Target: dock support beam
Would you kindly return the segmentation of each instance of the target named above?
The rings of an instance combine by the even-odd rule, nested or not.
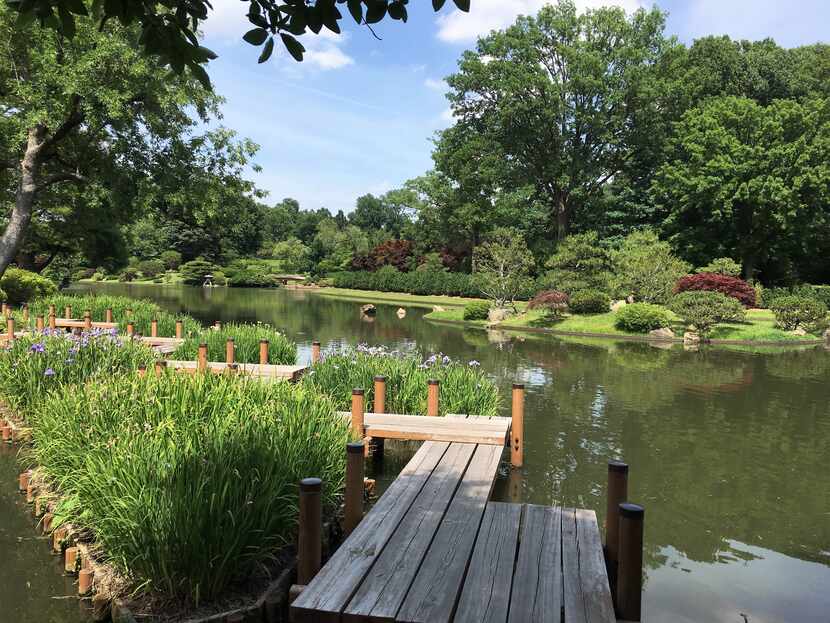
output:
[[[607,502],[605,528],[605,552],[607,569],[612,592],[616,599],[614,588],[616,584],[617,571],[619,558],[619,540],[620,518],[619,509],[621,504],[628,500],[628,475],[629,467],[625,462],[611,459],[608,463]]]
[[[428,386],[427,416],[439,416],[440,385],[438,380],[434,379],[428,379]]]
[[[259,343],[259,365],[267,365],[269,360],[269,349],[270,345],[269,340],[265,339],[261,339]]]
[[[128,322],[126,331],[128,337],[133,337],[135,331],[133,322]]]
[[[621,503],[619,507],[619,556],[617,576],[616,596],[617,614],[619,618],[628,621],[641,621],[641,611],[643,558],[644,508],[638,505],[629,503]]]
[[[308,585],[320,569],[322,545],[321,540],[322,527],[321,496],[322,481],[318,478],[307,478],[300,481],[299,504],[299,518],[297,580],[298,585]]]
[[[523,438],[524,398],[525,391],[524,384],[514,383],[512,387],[511,433],[511,465],[517,468],[523,466]]]
[[[344,531],[347,536],[355,529],[363,517],[364,468],[364,457],[365,453],[363,441],[347,443],[347,454],[344,511]]]
[[[311,349],[311,361],[312,365],[319,363],[320,359],[321,351],[321,346],[320,342],[316,340],[312,342]]]
[[[374,376],[373,409],[373,413],[386,413],[386,408],[385,404],[386,398],[386,386],[387,378],[382,375]],[[384,452],[384,438],[371,438],[369,453],[374,459],[382,459]]]

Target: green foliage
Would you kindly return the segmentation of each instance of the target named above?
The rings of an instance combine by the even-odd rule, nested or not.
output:
[[[348,423],[334,413],[334,404],[327,397],[287,383],[263,383],[237,376],[167,374],[163,378],[107,375],[90,384],[67,386],[65,391],[55,392],[30,417],[33,429],[32,459],[61,497],[54,510],[56,526],[66,521],[95,535],[105,559],[143,588],[197,605],[219,596],[233,583],[246,578],[296,536],[299,479],[313,475],[323,479],[323,505],[327,516],[334,512],[344,480],[345,445],[349,440]]]
[[[823,302],[804,296],[791,295],[775,298],[769,308],[775,313],[777,326],[787,330],[803,329],[812,333],[819,333],[826,327],[828,308]]]
[[[490,304],[489,302],[475,301],[465,305],[463,312],[463,320],[487,320],[489,316]]]
[[[165,272],[165,265],[163,261],[153,259],[155,260],[144,260],[138,263],[137,266],[138,271],[146,278],[151,279]]]
[[[660,240],[653,230],[641,230],[627,236],[619,249],[612,254],[614,272],[613,285],[619,297],[626,298],[632,294],[638,302],[665,304],[670,300],[676,282],[690,270],[690,265],[674,255],[669,244]]]
[[[260,260],[237,260],[222,270],[227,279],[228,285],[235,287],[275,287],[279,285],[279,281],[274,276],[272,267],[267,262]]]
[[[168,250],[160,254],[159,258],[163,264],[165,269],[170,270],[177,270],[182,262],[182,255],[178,251]]]
[[[407,273],[400,273],[392,267],[385,267],[381,270],[374,272],[363,271],[359,272],[341,272],[330,275],[334,287],[352,289],[375,290],[390,292],[403,292],[422,295],[437,295],[479,297],[481,293],[469,274],[442,271],[437,273],[422,271],[414,271]]]
[[[666,309],[658,305],[647,303],[633,303],[622,307],[615,312],[615,325],[618,329],[638,333],[647,333],[653,330],[670,326],[671,320],[669,313]]]
[[[786,288],[770,288],[764,289],[761,303],[766,307],[770,308],[776,299],[792,295],[814,299],[823,303],[830,309],[830,285],[818,285],[802,284],[802,285]]]
[[[45,296],[54,293],[57,289],[55,284],[50,280],[36,273],[13,267],[7,269],[0,280],[0,287],[5,293],[9,302],[18,304],[31,301],[36,298]]]
[[[222,325],[221,330],[209,329],[190,335],[172,355],[173,359],[196,361],[199,343],[207,343],[209,361],[220,362],[226,361],[226,345],[228,338],[234,338],[235,361],[239,363],[259,363],[259,342],[264,339],[269,341],[269,364],[282,365],[292,365],[296,363],[296,345],[284,335],[269,325],[261,324],[246,324],[228,323]]]
[[[741,273],[741,266],[739,263],[728,257],[723,257],[719,258],[715,258],[705,266],[697,268],[695,272],[700,273],[712,273],[725,275],[735,277],[740,277]]]
[[[283,269],[287,271],[304,272],[310,269],[310,263],[311,249],[295,237],[291,237],[283,241],[276,243],[273,248],[271,253],[273,258],[281,261]]]
[[[569,306],[570,311],[577,314],[596,314],[608,312],[610,307],[610,299],[607,293],[601,290],[593,289],[576,290],[570,295]]]
[[[180,265],[179,270],[184,283],[192,285],[201,285],[204,281],[206,275],[215,273],[218,269],[216,265],[203,259],[195,259]]]
[[[548,259],[545,266],[551,270],[544,277],[545,284],[570,295],[579,290],[596,289],[607,291],[610,281],[611,259],[610,254],[601,244],[595,231],[570,236],[560,243],[555,254]]]
[[[497,228],[487,235],[486,241],[474,249],[474,281],[484,296],[492,300],[495,306],[500,308],[508,304],[515,306],[515,300],[532,287],[530,272],[534,265],[533,258],[520,231],[513,228]]]
[[[302,377],[301,384],[316,392],[328,394],[340,410],[350,410],[352,389],[359,388],[365,389],[367,411],[371,411],[374,404],[373,378],[378,375],[386,376],[386,413],[425,415],[427,404],[427,381],[434,378],[440,381],[440,414],[454,413],[491,416],[499,414],[500,399],[497,387],[482,372],[477,362],[455,362],[441,354],[431,356],[424,361],[417,353],[390,352],[381,347],[360,346],[353,350],[328,356]]]
[[[702,337],[706,337],[715,325],[726,322],[739,322],[745,319],[745,309],[738,300],[717,291],[688,291],[675,295],[670,304],[670,309],[676,314],[681,317],[687,326],[693,326]]]

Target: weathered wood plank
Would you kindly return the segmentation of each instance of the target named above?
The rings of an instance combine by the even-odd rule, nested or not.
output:
[[[521,505],[489,502],[486,508],[454,620],[457,623],[503,623],[507,621],[522,508]]]
[[[491,492],[503,449],[498,446],[478,445],[457,492],[448,509],[396,619],[408,623],[440,623],[450,620],[460,595],[462,585],[487,500]]]
[[[562,559],[562,514],[559,508],[530,505],[526,505],[519,552],[514,575],[510,601],[509,623],[561,623],[563,594]]]
[[[55,326],[58,328],[79,328],[83,329],[85,326],[85,320],[55,318]],[[98,322],[92,322],[91,325],[93,328],[112,329],[119,327],[117,323]]]
[[[340,614],[359,587],[366,574],[380,555],[389,539],[438,464],[449,446],[447,443],[425,443],[421,447],[369,513],[340,547],[298,598],[291,605],[292,620],[296,623],[338,621]]]
[[[294,381],[298,380],[305,370],[306,366],[295,366],[264,364],[266,365],[239,363],[237,367],[237,373],[246,374],[256,378],[285,380]],[[199,362],[193,361],[167,360],[167,366],[172,369],[181,370],[187,372],[197,372]],[[208,362],[208,369],[214,373],[226,373],[229,369],[228,364],[223,362]]]
[[[361,621],[368,617],[373,621],[392,621],[400,607],[414,578],[475,449],[475,445],[454,443],[448,449],[417,498],[401,521],[395,532],[344,612],[343,621]]]
[[[562,557],[563,579],[563,599],[564,619],[565,623],[588,623],[579,575],[579,555],[577,542],[575,510],[570,507],[562,510]]]
[[[385,438],[430,441],[444,441],[466,443],[478,443],[490,445],[505,445],[509,432],[509,419],[504,418],[494,421],[476,417],[464,419],[457,417],[432,417],[367,413],[363,416],[366,435],[376,438]],[[350,412],[338,412],[343,418],[351,418]]]
[[[615,623],[615,616],[602,549],[602,545],[595,512],[591,510],[581,509],[575,509],[575,515],[577,544],[579,565],[578,570],[583,602],[585,607],[586,621],[590,623]]]

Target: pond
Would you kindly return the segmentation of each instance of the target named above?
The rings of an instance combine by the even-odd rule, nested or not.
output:
[[[318,338],[326,349],[361,342],[397,347],[415,345],[425,353],[440,352],[465,361],[476,359],[500,387],[508,410],[510,384],[517,380],[527,386],[525,466],[519,473],[505,469],[495,491],[496,499],[544,504],[558,503],[594,509],[603,522],[607,459],[619,457],[630,464],[630,498],[646,507],[644,620],[683,622],[826,622],[830,608],[830,469],[830,353],[822,348],[775,352],[718,348],[686,353],[681,347],[492,332],[424,321],[425,310],[409,307],[404,318],[396,316],[397,306],[379,304],[376,318],[361,317],[358,303],[325,297],[310,291],[217,289],[119,284],[84,286],[112,293],[152,298],[171,311],[185,311],[207,323],[215,320],[260,321],[275,324],[299,343],[301,361],[308,361],[311,341]],[[382,484],[395,476],[406,456],[391,456],[378,476]],[[19,621],[76,621],[78,614],[46,618],[21,610]],[[51,573],[30,563],[18,573]],[[0,603],[7,603],[5,583],[0,584]],[[41,590],[55,594],[59,580]]]

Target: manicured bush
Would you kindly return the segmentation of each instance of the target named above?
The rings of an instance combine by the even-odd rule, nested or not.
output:
[[[683,319],[684,323],[688,326],[693,326],[701,336],[706,336],[716,324],[724,322],[737,322],[745,319],[745,309],[737,299],[725,295],[719,292],[707,291],[688,291],[676,295],[671,301],[670,309]]]
[[[109,375],[92,384],[75,386],[54,394],[31,416],[33,439],[30,456],[39,467],[38,474],[60,494],[54,509],[55,526],[67,521],[95,537],[99,556],[133,581],[134,586],[197,605],[221,595],[230,585],[245,580],[296,536],[299,479],[312,475],[323,479],[322,499],[325,516],[333,516],[344,481],[345,446],[350,437],[347,421],[336,415],[330,398],[288,383],[263,383],[240,376],[169,374],[159,378]]]
[[[615,326],[619,329],[632,332],[641,333],[647,333],[653,330],[671,326],[671,320],[669,312],[661,306],[647,303],[633,303],[622,307],[615,312]]]
[[[666,304],[672,295],[674,286],[679,279],[688,273],[691,268],[689,264],[675,256],[669,243],[659,239],[656,233],[650,230],[641,230],[633,233],[626,237],[621,246],[612,256],[615,275],[612,280],[617,297],[625,299],[632,295],[638,302],[658,304]]]
[[[207,343],[209,361],[222,362],[226,361],[226,345],[228,338],[234,338],[235,361],[241,363],[259,363],[259,341],[265,339],[269,340],[269,364],[282,365],[291,365],[296,363],[296,345],[284,335],[269,325],[265,324],[244,324],[229,323],[223,324],[221,330],[208,329],[192,335],[173,353],[172,359],[196,360],[200,343]]]
[[[352,261],[352,269],[357,270],[377,270],[385,266],[391,266],[402,272],[408,272],[413,266],[413,252],[414,246],[412,242],[407,240],[388,240],[366,253],[356,254]]]
[[[91,268],[81,267],[72,272],[71,277],[72,281],[79,281],[83,279],[87,279],[92,278],[96,271],[95,269]]]
[[[719,292],[739,301],[746,307],[754,307],[756,303],[755,289],[748,283],[736,277],[713,273],[699,273],[682,277],[677,283],[674,290],[676,294],[688,291],[708,291]]]
[[[373,380],[376,375],[386,375],[386,413],[425,414],[427,406],[427,381],[434,378],[440,380],[440,414],[454,413],[493,416],[499,414],[500,400],[498,389],[484,374],[475,360],[465,363],[453,361],[442,354],[433,355],[425,359],[418,353],[406,353],[361,345],[354,349],[327,356],[302,377],[301,383],[315,391],[328,394],[340,410],[350,410],[352,389],[363,388],[366,393],[366,407],[370,412],[374,407]]]
[[[600,290],[592,289],[574,291],[570,296],[569,305],[570,310],[574,313],[581,314],[595,314],[608,312],[610,308],[610,298],[607,293]]]
[[[131,282],[138,278],[139,272],[137,268],[132,266],[127,266],[119,275],[118,280],[122,282]]]
[[[768,288],[764,290],[763,295],[762,303],[764,307],[771,308],[774,301],[778,298],[792,295],[810,298],[822,302],[830,309],[830,285],[817,285],[804,284],[787,288]]]
[[[395,292],[403,292],[421,295],[439,295],[473,297],[480,297],[480,292],[474,283],[471,275],[463,273],[416,271],[402,273],[391,267],[376,272],[364,271],[354,271],[334,273],[328,275],[335,287],[341,288]]]
[[[176,270],[182,262],[182,254],[173,250],[169,250],[161,253],[159,258],[166,270]]]
[[[463,313],[463,319],[472,321],[483,320],[487,320],[489,316],[490,304],[484,301],[475,301],[465,305]]]
[[[215,273],[218,269],[216,265],[203,259],[195,259],[181,265],[179,269],[181,275],[184,283],[192,285],[201,285],[204,281],[206,275]]]
[[[696,269],[696,273],[711,273],[725,275],[735,277],[739,277],[742,271],[741,264],[728,257],[721,257],[713,260],[705,266]]]
[[[528,309],[541,309],[546,311],[549,316],[558,317],[565,313],[569,307],[569,296],[564,292],[553,290],[546,290],[536,294],[528,303]]]
[[[546,267],[552,269],[544,277],[544,288],[562,290],[570,295],[579,290],[606,290],[609,286],[612,265],[610,252],[602,246],[596,232],[588,232],[569,236],[559,243],[555,253],[546,261]]]
[[[137,265],[138,271],[146,278],[151,279],[159,275],[165,271],[165,264],[160,260],[152,259],[150,260],[146,260],[140,261]]]
[[[18,304],[34,300],[36,298],[54,293],[57,289],[56,285],[50,280],[36,273],[14,267],[8,267],[0,280],[0,287],[6,294],[7,300],[12,303]]]
[[[273,270],[267,262],[254,260],[237,260],[222,270],[227,279],[228,286],[237,287],[275,287],[279,286],[279,282],[273,274]]]
[[[770,307],[775,315],[777,325],[786,330],[795,330],[800,328],[810,332],[819,332],[826,326],[828,308],[824,303],[809,297],[792,295],[775,298]]]

